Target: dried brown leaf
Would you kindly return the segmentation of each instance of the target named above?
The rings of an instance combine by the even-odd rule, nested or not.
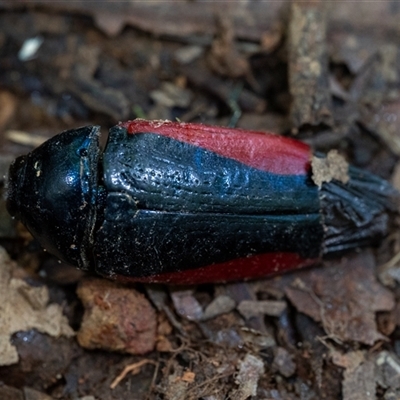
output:
[[[255,396],[257,392],[258,382],[261,376],[264,372],[264,364],[261,359],[250,354],[247,354],[244,359],[240,363],[239,370],[238,374],[236,378],[236,382],[240,387],[236,390],[232,391],[230,398],[234,400],[245,400],[251,396]]]
[[[368,356],[365,352],[357,351],[342,354],[333,350],[331,355],[334,363],[339,366],[345,368],[343,376],[342,388],[343,400],[372,400],[376,398],[375,366],[373,360],[368,358]]]
[[[42,332],[56,337],[62,335],[69,337],[75,335],[68,323],[66,317],[62,314],[62,310],[60,306],[56,304],[48,304],[49,300],[49,295],[46,287],[33,287],[28,284],[24,280],[13,277],[13,271],[17,267],[9,258],[4,249],[0,248],[0,356],[0,365],[9,365],[18,362],[18,354],[16,348],[11,344],[10,339],[11,335],[19,331],[23,331],[31,329],[36,329]]]
[[[286,293],[290,300],[297,309],[317,321],[321,322],[328,335],[340,341],[356,341],[370,345],[379,340],[386,340],[385,336],[378,332],[375,317],[376,311],[391,311],[395,306],[393,294],[379,283],[377,281],[374,273],[375,269],[374,259],[369,251],[364,253],[343,258],[340,263],[330,262],[327,267],[316,270],[300,272],[302,285],[291,286],[286,288]]]

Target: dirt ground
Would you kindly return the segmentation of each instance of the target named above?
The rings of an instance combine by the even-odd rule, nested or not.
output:
[[[105,137],[108,129],[119,122],[136,118],[178,120],[267,131],[305,141],[318,153],[336,149],[352,164],[376,174],[400,188],[400,4],[397,0],[376,2],[264,1],[163,1],[157,2],[0,0],[0,176],[5,175],[11,161],[63,130],[91,124],[100,125]],[[391,400],[400,399],[400,238],[396,217],[390,234],[374,248],[365,248],[326,260],[317,266],[258,281],[190,286],[138,285],[126,286],[84,274],[42,251],[24,227],[8,217],[3,194],[0,209],[0,399],[44,400],[49,399],[205,399],[264,399],[285,400],[298,399]],[[4,194],[6,181],[4,176],[0,182]]]

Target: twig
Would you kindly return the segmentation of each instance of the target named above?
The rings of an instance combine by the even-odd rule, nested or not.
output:
[[[147,364],[151,364],[156,366],[157,368],[158,364],[158,363],[153,360],[149,359],[145,359],[133,364],[127,365],[124,369],[113,381],[110,386],[111,389],[113,389],[125,378],[128,373],[132,372],[133,376],[134,375],[140,372],[140,368],[145,365]]]
[[[322,123],[331,126],[333,122],[331,98],[329,89],[328,64],[326,37],[326,11],[324,3],[317,0],[304,1],[296,0],[292,3],[289,29],[289,81],[290,91],[293,99],[291,110],[292,122],[295,128],[305,125],[311,125],[316,126]]]

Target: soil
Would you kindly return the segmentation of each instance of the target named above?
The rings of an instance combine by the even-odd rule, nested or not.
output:
[[[105,142],[108,129],[121,121],[137,118],[176,120],[267,131],[305,141],[319,154],[335,149],[347,162],[382,177],[400,189],[400,11],[399,1],[326,3],[321,1],[152,2],[0,0],[0,164],[1,188],[4,194],[9,163],[59,132],[85,125],[101,125]],[[23,226],[8,216],[3,195],[0,202],[0,275],[0,399],[205,399],[299,399],[390,400],[400,398],[400,239],[397,216],[387,237],[374,247],[334,256],[313,267],[255,281],[178,287],[163,285],[121,285],[86,275],[44,252]]]

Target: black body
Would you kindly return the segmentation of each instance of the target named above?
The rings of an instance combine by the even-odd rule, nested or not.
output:
[[[26,157],[18,159],[10,170],[9,211],[20,218],[43,246],[66,262],[106,275],[114,274],[139,277],[199,267],[262,253],[296,253],[305,259],[316,259],[322,254],[323,228],[320,218],[318,192],[308,175],[279,175],[259,170],[201,148],[153,133],[127,134],[126,129],[119,127],[112,128],[106,149],[101,157],[98,146],[98,127],[87,127],[79,130],[68,131],[51,139]]]
[[[319,213],[319,204],[317,188],[306,175],[278,175],[256,169],[201,148],[153,133],[139,133],[128,136],[124,128],[116,127],[111,130],[106,150],[103,155],[104,175],[104,186],[108,194],[103,223],[97,234],[95,249],[97,271],[120,275],[143,277],[168,272],[181,271],[262,253],[283,252],[295,252],[305,259],[317,259],[321,253],[323,230]]]
[[[279,259],[281,269],[293,268],[296,261],[305,266],[318,259],[322,254],[367,244],[386,233],[388,224],[387,211],[396,211],[398,195],[388,183],[370,174],[350,168],[350,182],[345,184],[335,181],[324,183],[320,191],[312,182],[307,168],[294,175],[272,173],[180,140],[150,131],[129,133],[122,125],[111,129],[107,146],[103,154],[99,147],[99,127],[90,126],[61,133],[27,155],[16,160],[10,169],[7,205],[10,213],[20,219],[45,248],[66,262],[102,275],[144,278],[191,270],[237,260],[245,260],[253,256],[269,254],[277,259],[265,267],[265,275],[278,270],[272,266]],[[220,280],[230,280],[229,271],[214,275]],[[259,266],[255,266],[254,275],[260,276]],[[288,141],[288,146],[298,147],[294,141]],[[206,281],[204,274],[199,280]],[[282,161],[287,164],[291,158]]]

